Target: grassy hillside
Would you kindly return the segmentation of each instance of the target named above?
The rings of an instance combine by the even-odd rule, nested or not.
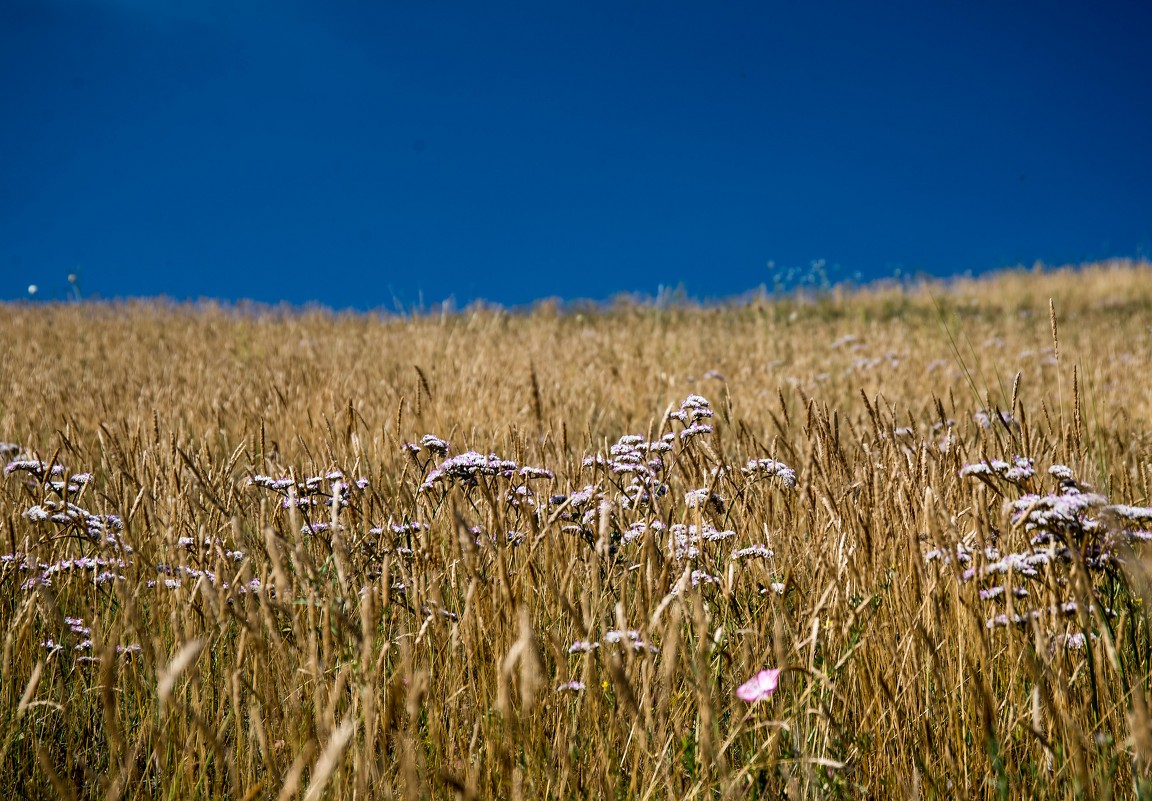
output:
[[[1149,621],[1152,449],[1152,266],[1108,263],[1076,270],[1015,272],[954,284],[760,300],[720,308],[616,306],[597,312],[483,310],[408,319],[151,304],[0,306],[0,437],[5,469],[0,481],[0,796],[124,798],[507,798],[1091,797],[1152,795]]]

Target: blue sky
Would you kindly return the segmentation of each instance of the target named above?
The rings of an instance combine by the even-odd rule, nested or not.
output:
[[[841,276],[974,272],[1038,260],[1063,263],[1152,252],[1152,81],[1147,80],[1148,5],[1136,2],[752,2],[307,2],[288,0],[2,0],[0,21],[0,298],[21,298],[33,282],[43,297],[63,297],[72,272],[85,296],[211,297],[366,308],[482,298],[513,305],[548,296],[599,298],[681,284],[694,296],[726,296],[772,282],[774,272],[823,260]]]

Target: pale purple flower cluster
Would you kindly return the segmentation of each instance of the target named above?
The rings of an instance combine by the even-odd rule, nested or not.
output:
[[[795,488],[797,481],[796,471],[785,464],[776,460],[765,458],[752,459],[742,468],[742,472],[749,477],[766,476],[776,479],[785,487],[789,489]]]
[[[22,514],[31,522],[50,522],[61,527],[78,529],[97,542],[110,546],[115,550],[131,552],[131,548],[121,542],[118,535],[123,529],[122,519],[116,515],[97,515],[71,502],[56,501],[49,499],[31,507]]]
[[[1034,609],[1021,614],[999,614],[986,621],[987,628],[1005,627],[1011,624],[1020,625],[1025,625],[1032,621],[1042,620],[1049,617],[1061,617],[1068,618],[1076,616],[1080,610],[1078,602],[1073,601],[1055,604],[1043,609]],[[1101,613],[1105,616],[1111,618],[1116,616],[1114,610],[1107,608],[1100,608]],[[1090,603],[1085,611],[1090,614],[1097,611],[1096,605]]]
[[[1110,503],[1103,495],[1083,491],[1072,479],[1062,479],[1060,493],[1045,495],[1025,495],[1007,504],[1014,525],[1022,524],[1025,531],[1031,533],[1033,546],[1055,543],[1079,548],[1089,566],[1104,567],[1115,562],[1115,547],[1122,543],[1134,543],[1152,540],[1152,533],[1142,528],[1152,525],[1152,508]]]
[[[91,473],[86,473],[71,474],[66,480],[50,480],[44,485],[49,489],[59,495],[67,493],[78,493],[92,481],[93,477]]]
[[[649,443],[640,435],[624,435],[611,447],[607,458],[601,455],[586,457],[581,461],[584,467],[606,467],[615,475],[632,474],[650,480],[655,478],[665,467],[664,461],[658,454],[670,451],[675,436],[667,433],[660,441]]]
[[[270,476],[257,474],[248,479],[248,484],[258,486],[278,492],[284,492],[291,488],[296,487],[296,481],[292,478],[288,477],[276,478]]]
[[[21,570],[39,570],[38,574],[27,579],[20,585],[22,589],[29,590],[39,586],[53,586],[54,578],[63,574],[70,574],[77,571],[91,571],[95,582],[99,584],[118,579],[123,580],[124,576],[108,569],[125,569],[131,564],[123,559],[87,556],[57,561],[49,564],[36,562],[26,557],[19,566]],[[5,555],[2,559],[16,555]]]
[[[63,476],[66,472],[66,468],[59,464],[49,464],[33,457],[24,459],[17,459],[7,463],[4,469],[4,475],[8,476],[15,472],[25,472],[42,480],[50,476]]]
[[[691,571],[689,578],[692,586],[697,587],[701,585],[714,584],[720,584],[722,579],[697,568],[696,570]]]
[[[656,500],[667,494],[670,486],[660,481],[645,481],[634,477],[632,481],[622,489],[621,505],[626,509],[633,509],[651,505]]]
[[[596,641],[575,640],[569,647],[568,652],[569,654],[578,653],[587,653],[600,648],[601,646],[600,642]]]
[[[711,496],[707,488],[701,488],[688,491],[685,495],[685,505],[690,508],[702,507],[708,501]]]
[[[72,647],[72,652],[91,652],[94,646],[91,636],[91,628],[84,623],[83,619],[74,617],[65,617],[64,622],[67,626],[71,634],[82,639]],[[66,649],[64,645],[50,638],[49,638],[40,643],[49,653],[50,657]],[[138,643],[128,645],[116,645],[115,652],[119,655],[128,655],[139,653],[142,649]],[[99,661],[98,657],[83,655],[76,657],[76,662],[95,662]]]
[[[677,554],[676,558],[679,559],[685,556],[694,556],[683,552],[687,549],[693,549],[702,542],[716,543],[735,537],[735,532],[731,530],[719,530],[712,526],[707,524],[698,527],[694,524],[681,524],[677,523],[668,527],[669,540],[670,548]]]
[[[927,564],[938,559],[943,564],[949,564],[955,561],[961,564],[967,564],[972,561],[972,557],[966,546],[961,542],[957,542],[953,549],[943,548],[938,548],[932,549],[924,554],[924,559]],[[989,548],[989,558],[995,559],[997,556],[993,550]]]
[[[1058,463],[1047,471],[1058,483],[1057,491],[1046,495],[1029,493],[1007,501],[1005,507],[1014,530],[1020,530],[1029,536],[1028,548],[1002,555],[994,545],[986,547],[979,562],[961,543],[956,543],[954,553],[948,548],[936,548],[925,554],[925,561],[938,560],[945,564],[955,561],[965,566],[959,575],[962,581],[992,578],[996,582],[978,589],[980,600],[996,603],[1013,597],[1018,601],[1030,596],[1028,587],[1014,582],[1009,578],[1039,579],[1048,571],[1056,571],[1055,586],[1066,585],[1064,572],[1071,563],[1080,562],[1090,574],[1119,575],[1119,547],[1152,539],[1152,534],[1139,527],[1152,523],[1152,508],[1112,504],[1102,495],[1088,491],[1076,481],[1072,469]],[[1031,458],[1016,457],[1013,462],[989,461],[968,465],[959,474],[987,481],[992,477],[1001,478],[1017,486],[1036,475]],[[987,620],[987,627],[994,628],[1074,614],[1078,607],[1074,599],[1048,608],[996,614]]]
[[[480,476],[511,478],[520,470],[520,465],[511,460],[503,459],[495,454],[484,455],[474,451],[468,451],[444,460],[434,469],[428,473],[420,488],[422,492],[430,491],[439,483],[451,483],[455,480],[466,486],[474,486]]]
[[[245,557],[245,553],[240,550],[234,550],[228,549],[224,542],[218,537],[204,537],[198,544],[195,538],[188,536],[182,536],[177,539],[177,546],[190,551],[205,550],[209,550],[218,547],[225,557],[234,561],[242,561]]]
[[[420,445],[427,449],[431,453],[441,456],[446,456],[450,448],[450,443],[432,434],[427,434],[420,439]]]
[[[679,436],[683,440],[689,439],[696,436],[709,434],[713,433],[713,428],[710,424],[697,423],[693,423],[680,432]]]
[[[331,470],[322,475],[307,477],[299,482],[291,477],[276,477],[258,474],[248,477],[247,486],[257,486],[277,493],[282,496],[281,507],[286,509],[293,508],[303,509],[315,506],[330,506],[334,504],[341,507],[347,507],[351,502],[351,493],[353,489],[360,491],[366,490],[371,485],[367,477],[360,477],[351,482],[346,482],[344,474],[341,470]],[[326,482],[330,487],[325,489]]]
[[[15,552],[6,554],[0,555],[0,567],[14,566],[17,570],[26,571],[38,567],[39,563],[32,559],[27,555],[20,552]]]
[[[418,521],[409,521],[402,523],[390,523],[389,527],[392,532],[397,535],[404,535],[415,534],[422,530],[428,530],[428,524]],[[370,533],[374,533],[379,534],[383,533],[383,529],[372,529]]]
[[[997,477],[1016,484],[1031,478],[1035,475],[1034,463],[1031,458],[1016,456],[1010,462],[999,460],[992,460],[966,465],[959,471],[960,477],[976,476],[982,478]]]
[[[161,563],[156,566],[156,571],[163,577],[158,580],[146,580],[145,585],[150,588],[161,586],[170,590],[176,590],[181,588],[184,578],[195,580],[201,578],[220,591],[234,590],[238,594],[256,594],[266,592],[273,597],[275,594],[274,588],[264,586],[259,578],[253,578],[248,581],[232,586],[226,581],[220,580],[215,572],[209,570],[196,568],[184,565],[170,565]]]
[[[731,554],[731,560],[738,561],[750,558],[760,558],[771,559],[774,555],[773,551],[769,548],[760,544],[738,549]]]
[[[709,401],[700,395],[691,394],[681,402],[679,410],[669,413],[669,418],[677,420],[690,427],[696,424],[699,420],[712,418],[714,414]],[[711,426],[706,426],[711,431]]]
[[[1074,632],[1076,633],[1062,634],[1054,638],[1052,643],[1054,647],[1062,646],[1068,650],[1083,650],[1089,642],[1098,640],[1098,636],[1090,631],[1086,637],[1085,632]]]
[[[658,649],[653,645],[647,643],[642,639],[639,631],[635,630],[626,630],[612,629],[605,632],[603,640],[610,644],[622,645],[628,647],[637,652],[648,651],[652,653],[658,653]]]

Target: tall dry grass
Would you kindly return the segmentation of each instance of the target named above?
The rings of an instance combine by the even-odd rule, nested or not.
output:
[[[0,306],[0,432],[11,467],[0,482],[0,796],[36,798],[245,798],[1146,797],[1152,792],[1148,548],[1141,543],[1149,501],[1152,338],[1152,267],[1111,263],[1073,271],[1007,273],[977,281],[752,301],[722,308],[617,306],[598,312],[481,310],[409,319],[149,304]],[[752,704],[735,689],[765,668],[783,669],[775,694]],[[506,462],[449,461],[471,450]]]

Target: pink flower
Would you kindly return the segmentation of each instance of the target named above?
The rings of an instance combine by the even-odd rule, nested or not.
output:
[[[782,671],[778,669],[767,669],[761,671],[739,687],[736,691],[737,697],[746,702],[751,703],[768,699],[777,688],[779,677]]]

